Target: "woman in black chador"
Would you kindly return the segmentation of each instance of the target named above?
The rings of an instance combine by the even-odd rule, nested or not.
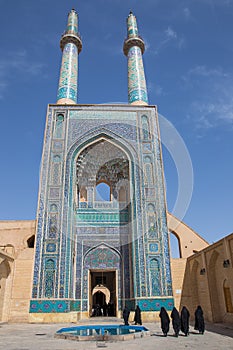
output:
[[[169,328],[170,320],[167,312],[165,308],[163,307],[162,306],[160,312],[159,316],[161,320],[161,328],[164,335],[166,338],[168,331],[169,333]]]
[[[139,306],[137,305],[135,310],[134,321],[136,326],[137,324],[142,325],[141,314],[141,310]]]
[[[181,323],[180,316],[178,311],[174,306],[173,309],[171,313],[172,323],[176,338],[177,337],[178,337],[181,325]]]
[[[129,309],[126,307],[128,306],[126,306],[123,311],[123,315],[124,323],[125,325],[129,325],[128,321],[130,313]]]
[[[186,337],[189,333],[189,318],[190,314],[188,310],[184,305],[181,312],[181,330],[185,335]]]
[[[199,331],[200,334],[204,334],[205,328],[204,318],[203,315],[203,311],[200,305],[199,305],[196,310],[195,313],[195,324],[194,329]]]

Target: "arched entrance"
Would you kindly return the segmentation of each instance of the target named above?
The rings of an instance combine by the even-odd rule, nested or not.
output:
[[[198,285],[198,273],[200,269],[199,264],[200,263],[196,260],[195,260],[191,269],[190,282],[190,287],[192,303],[192,310],[189,310],[193,313],[194,313],[197,306],[198,305],[200,304],[199,294]]]
[[[224,280],[223,287],[225,302],[226,312],[229,313],[233,313],[233,307],[231,293],[229,282],[226,280]]]
[[[7,280],[10,274],[10,267],[8,262],[5,258],[0,264],[0,321],[1,321],[5,320],[4,313],[5,315],[4,308],[7,304],[8,306],[8,302],[6,299],[9,297],[6,292],[7,284]],[[1,262],[1,258],[0,256],[0,260]]]
[[[211,256],[209,263],[209,286],[211,301],[213,322],[221,322],[221,312],[222,306],[220,305],[219,298],[218,285],[216,277],[216,267],[218,264],[219,257],[219,253],[218,252],[214,250]]]
[[[110,297],[111,293],[109,289],[106,286],[102,285],[98,285],[93,289],[92,294],[92,315],[90,316],[107,316],[109,315]]]
[[[87,316],[104,314],[104,309],[108,306],[106,314],[110,316],[116,316],[121,308],[122,300],[130,297],[130,289],[133,278],[123,279],[126,274],[132,276],[131,265],[131,247],[128,243],[132,236],[132,225],[129,225],[129,221],[132,216],[131,193],[133,196],[133,187],[130,181],[130,158],[123,148],[111,139],[101,136],[89,143],[74,157],[74,169],[75,179],[73,189],[75,208],[75,231],[77,235],[77,256],[83,254],[83,267],[81,271],[79,260],[74,268],[75,279],[80,272],[81,286],[76,288],[76,298],[80,298],[78,294],[80,289],[81,311]],[[109,301],[103,290],[99,290],[93,293],[93,289],[101,285],[105,287],[110,291]],[[99,312],[94,312],[97,307]],[[122,256],[124,256],[124,260],[122,264]],[[87,195],[83,196],[84,190]],[[83,247],[81,252],[79,248]]]
[[[90,316],[116,316],[117,303],[116,284],[117,284],[116,279],[116,271],[109,270],[90,270],[90,279],[91,291],[90,300]]]
[[[92,293],[93,297],[93,303],[95,303],[102,302],[102,303],[106,302],[108,304],[110,300],[110,290],[106,287],[102,285],[98,285],[93,289]],[[96,293],[101,293],[101,297],[99,298],[97,298]]]

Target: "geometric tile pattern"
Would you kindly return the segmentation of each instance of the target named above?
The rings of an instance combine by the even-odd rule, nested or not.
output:
[[[30,312],[33,313],[60,313],[74,311],[80,311],[80,301],[76,301],[74,302],[70,300],[34,300],[30,302]]]
[[[143,39],[139,37],[138,32],[136,17],[131,13],[130,13],[127,20],[127,38],[124,45],[124,51],[127,56],[128,60],[128,102],[131,104],[139,101],[145,103],[143,104],[148,104],[148,99],[147,92],[145,75],[144,70],[142,56],[144,45]]]
[[[126,300],[126,304],[131,311],[135,310],[136,305],[140,305],[139,306],[142,311],[160,311],[161,307],[165,307],[167,309],[166,310],[170,311],[173,309],[174,305],[174,299],[172,298],[155,298],[151,299],[147,298],[148,299],[129,300]]]
[[[62,57],[58,90],[57,95],[57,101],[64,99],[68,100],[72,103],[77,103],[77,97],[78,65],[78,50],[80,53],[82,44],[78,32],[78,16],[75,10],[71,10],[68,16],[68,20],[67,27],[65,32],[62,36],[60,43],[61,48],[63,52]]]
[[[119,310],[123,307],[121,300],[126,297],[127,301],[134,300],[144,309],[156,309],[160,298],[172,304],[172,292],[166,211],[161,156],[161,147],[158,135],[158,124],[156,108],[152,106],[139,107],[130,105],[120,106],[116,105],[90,106],[53,106],[48,107],[40,180],[40,186],[37,217],[37,235],[31,307],[31,312],[68,312],[74,307],[81,311],[88,310],[89,301],[88,280],[88,270],[99,267],[103,269],[114,268],[118,273],[118,288]],[[127,208],[121,211],[116,208],[102,208],[97,210],[95,206],[76,207],[76,176],[77,158],[88,147],[103,139],[122,151],[127,158],[129,167],[130,199]],[[92,265],[84,260],[91,248],[95,252]],[[54,166],[60,165],[59,175],[54,174]],[[102,244],[105,248],[102,256],[97,248]],[[48,261],[54,263],[54,268],[45,267]],[[112,258],[101,260],[104,256],[108,257],[112,254]],[[124,284],[124,296],[122,282],[131,281]],[[114,264],[114,257],[118,257]]]

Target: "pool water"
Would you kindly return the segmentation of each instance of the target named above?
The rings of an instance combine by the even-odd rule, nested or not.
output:
[[[68,335],[72,336],[91,337],[107,336],[108,337],[115,336],[120,335],[118,336],[132,334],[142,332],[148,332],[147,328],[143,326],[137,326],[129,325],[131,326],[119,325],[87,325],[85,326],[78,326],[72,327],[62,328],[56,332],[56,335]]]

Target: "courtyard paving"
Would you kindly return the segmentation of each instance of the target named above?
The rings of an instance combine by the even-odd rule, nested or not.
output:
[[[176,349],[174,350],[187,349],[216,349],[233,350],[233,324],[206,324],[206,331],[204,335],[199,335],[190,325],[190,334],[187,338],[181,334],[178,338],[174,338],[172,328],[169,332],[168,337],[163,337],[160,327],[160,322],[148,323],[142,324],[150,330],[151,335],[131,340],[108,342],[87,341],[83,342],[63,339],[55,339],[54,335],[56,331],[63,327],[74,326],[77,324],[0,324],[0,349],[15,350],[55,350],[96,349],[103,348],[116,350],[131,349],[149,350],[156,349],[165,350]],[[100,319],[92,319],[88,320],[88,324],[122,324],[122,320],[98,318]],[[78,325],[87,324],[87,322],[79,322]]]

